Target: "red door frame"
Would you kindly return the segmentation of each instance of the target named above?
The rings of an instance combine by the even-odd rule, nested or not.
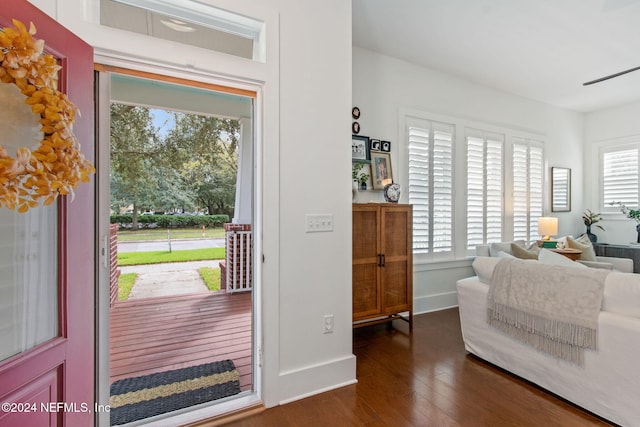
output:
[[[58,202],[58,261],[59,305],[59,336],[43,344],[0,363],[0,401],[4,402],[9,397],[28,396],[43,392],[48,393],[49,401],[71,404],[64,410],[56,410],[46,414],[50,425],[73,426],[93,425],[95,394],[94,363],[95,341],[94,333],[95,315],[95,183],[93,178],[91,183],[80,185],[75,192],[75,198],[61,197]],[[74,125],[74,132],[80,143],[84,154],[92,163],[95,158],[93,88],[93,49],[47,15],[25,0],[11,0],[0,5],[0,23],[1,27],[12,26],[11,19],[17,19],[28,25],[32,21],[37,29],[36,38],[45,40],[46,51],[59,59],[63,67],[60,74],[60,88],[80,110],[82,116],[77,116]],[[24,419],[24,425],[30,425],[33,420],[43,420],[43,414]]]

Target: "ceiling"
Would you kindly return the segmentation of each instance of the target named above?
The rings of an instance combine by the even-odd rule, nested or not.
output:
[[[353,0],[353,45],[404,60],[500,90],[580,112],[591,112],[640,100],[640,71],[588,86],[582,86],[585,82],[628,69],[640,66],[640,0]]]

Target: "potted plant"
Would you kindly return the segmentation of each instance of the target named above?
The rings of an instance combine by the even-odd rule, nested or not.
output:
[[[632,219],[636,222],[637,239],[637,243],[640,243],[640,209],[637,210],[628,208],[624,203],[620,202],[611,202],[610,205],[618,205],[620,208],[620,210],[627,218]]]
[[[596,213],[591,211],[592,210],[587,209],[582,216],[583,221],[586,227],[586,233],[592,243],[597,242],[597,236],[591,232],[591,226],[594,225],[599,228],[604,231],[606,230],[600,225],[595,225],[597,223],[601,221],[602,217],[600,213]]]
[[[352,168],[352,177],[353,181],[359,183],[360,189],[365,191],[367,188],[367,181],[369,177],[367,173],[360,171],[367,164],[363,163],[353,163]]]

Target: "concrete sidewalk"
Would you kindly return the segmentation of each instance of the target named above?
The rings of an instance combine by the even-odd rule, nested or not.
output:
[[[203,261],[183,262],[120,267],[121,273],[137,273],[138,275],[128,299],[135,299],[175,295],[208,292],[210,292],[199,275],[197,269],[203,267],[219,268],[219,260],[209,260]]]

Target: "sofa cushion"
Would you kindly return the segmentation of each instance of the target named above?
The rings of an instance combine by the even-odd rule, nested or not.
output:
[[[584,261],[597,261],[595,251],[591,242],[586,234],[576,239],[568,235],[566,241],[568,247],[574,249],[578,249],[582,251],[580,259]]]
[[[545,248],[541,248],[538,258],[540,262],[551,265],[557,265],[570,267],[581,268],[589,268],[562,255]]]
[[[598,268],[602,269],[613,270],[613,264],[611,263],[596,261],[590,261],[578,260],[577,262],[591,268]]]
[[[605,282],[604,297],[601,310],[630,316],[640,318],[640,274],[611,272],[607,277]]]
[[[499,251],[497,255],[498,258],[504,258],[515,259],[516,257],[510,253],[505,252],[503,251]]]
[[[505,252],[512,255],[511,248],[511,244],[513,243],[525,249],[525,244],[524,240],[518,240],[511,242],[495,242],[490,244],[489,247],[490,257],[497,257],[499,252]]]
[[[525,249],[517,244],[513,243],[511,245],[511,251],[512,255],[518,258],[523,259],[538,259],[539,252],[540,248],[535,245],[531,246],[529,249]]]

